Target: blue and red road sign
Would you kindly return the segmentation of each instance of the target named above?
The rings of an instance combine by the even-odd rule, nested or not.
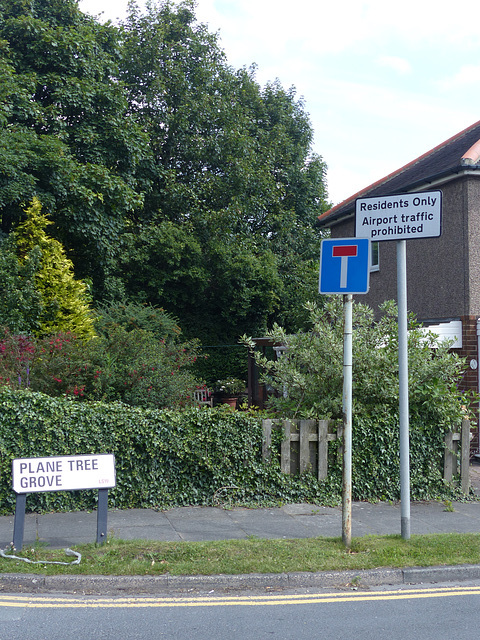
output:
[[[321,244],[319,290],[320,294],[366,294],[369,289],[370,259],[370,240],[366,238],[349,238],[333,239],[324,239]]]

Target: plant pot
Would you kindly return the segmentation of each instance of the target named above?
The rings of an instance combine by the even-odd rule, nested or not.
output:
[[[233,397],[223,397],[219,398],[219,403],[222,404],[227,404],[234,409],[236,409],[237,402],[238,398],[237,396]]]

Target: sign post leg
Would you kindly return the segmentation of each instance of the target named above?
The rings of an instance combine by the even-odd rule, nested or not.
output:
[[[401,537],[406,540],[410,539],[410,476],[409,453],[409,399],[408,376],[408,333],[407,310],[406,240],[399,240],[397,244],[397,284],[398,306],[398,331],[399,365],[399,407],[400,429],[400,480],[401,502]]]
[[[353,358],[352,353],[352,322],[353,296],[347,293],[344,297],[344,357],[343,374],[344,378],[343,383],[343,413],[344,417],[343,424],[344,428],[343,433],[344,440],[343,455],[342,511],[342,539],[348,550],[351,546],[351,520],[352,498],[352,362]]]
[[[97,544],[104,544],[107,538],[107,528],[108,506],[108,489],[99,489],[98,496],[97,519]]]
[[[16,494],[16,502],[14,522],[13,545],[14,549],[18,551],[22,549],[23,545],[24,529],[25,520],[26,498],[26,494]]]

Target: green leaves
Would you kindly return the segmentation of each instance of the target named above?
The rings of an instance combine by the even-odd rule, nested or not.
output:
[[[219,44],[219,36],[196,22],[194,1],[149,3],[143,16],[134,4],[122,26],[104,25],[82,13],[74,0],[1,0],[0,47],[0,202],[1,230],[8,235],[24,218],[24,205],[38,197],[52,222],[51,236],[62,243],[78,277],[90,281],[92,298],[98,302],[124,299],[161,306],[178,318],[188,338],[199,337],[206,345],[236,344],[239,333],[261,333],[276,320],[293,330],[306,324],[301,302],[318,297],[315,284],[320,240],[314,223],[326,206],[325,166],[321,158],[311,153],[312,130],[302,100],[276,82],[260,88],[253,68],[231,69]],[[212,379],[240,372],[216,367],[211,356]]]
[[[110,504],[118,508],[162,508],[184,505],[216,505],[220,502],[250,504],[275,504],[292,501],[314,501],[335,502],[331,483],[319,484],[313,476],[298,478],[281,474],[278,465],[263,463],[261,456],[262,431],[259,419],[245,413],[222,409],[189,409],[181,412],[137,409],[117,403],[80,403],[26,391],[14,391],[0,386],[0,513],[13,513],[15,498],[11,488],[11,464],[13,458],[91,453],[114,453],[116,462],[117,487],[108,491]],[[82,492],[33,494],[27,496],[27,509],[32,510],[66,510],[95,508],[96,492]]]
[[[261,333],[276,319],[286,320],[289,327],[299,327],[305,320],[300,302],[317,297],[316,273],[320,239],[313,225],[327,203],[324,181],[325,166],[320,158],[311,154],[312,131],[302,101],[297,99],[294,89],[285,91],[278,81],[262,89],[256,81],[254,68],[235,71],[228,64],[215,36],[195,22],[192,2],[183,2],[177,7],[163,1],[141,16],[135,6],[122,28],[124,57],[121,64],[121,78],[125,83],[131,114],[148,134],[153,155],[145,168],[145,199],[132,232],[125,236],[125,251],[120,260],[119,274],[131,296],[163,306],[179,318],[187,335],[199,337],[208,344],[235,344],[241,332]],[[212,379],[235,372],[214,370]]]
[[[27,219],[15,229],[14,236],[20,263],[32,264],[31,253],[37,251],[40,256],[37,269],[34,275],[34,285],[42,306],[34,334],[43,336],[59,332],[73,332],[76,336],[87,339],[95,336],[92,314],[89,305],[89,300],[86,284],[74,278],[72,262],[66,257],[64,249],[60,243],[45,233],[46,226],[51,223],[41,212],[41,202],[35,197],[32,204],[26,211]]]
[[[372,309],[362,304],[354,304],[353,321],[353,493],[357,499],[399,499],[399,484],[398,395],[398,333],[395,304],[389,300],[382,307],[383,316],[375,322]],[[291,334],[277,325],[268,334],[276,343],[285,345],[286,349],[278,361],[270,361],[256,353],[256,361],[264,371],[264,381],[278,392],[270,401],[270,408],[278,417],[342,418],[343,364],[343,307],[341,297],[332,295],[321,310],[312,304],[308,305],[312,329]],[[439,344],[435,336],[424,333],[414,318],[410,317],[408,344],[409,364],[411,457],[411,482],[413,499],[436,497],[449,490],[442,481],[444,441],[445,433],[458,428],[473,397],[458,390],[465,365],[461,358],[449,350],[449,344]],[[252,350],[252,342],[244,338],[243,343]]]
[[[75,262],[82,275],[88,273],[100,288],[108,257],[116,254],[119,233],[124,229],[126,214],[142,202],[133,174],[146,146],[143,132],[126,115],[126,100],[116,72],[118,57],[118,31],[110,25],[102,25],[81,13],[73,0],[52,0],[27,4],[11,0],[3,0],[0,33],[2,40],[0,75],[5,82],[0,97],[0,204],[2,215],[2,229],[7,232],[22,218],[22,206],[36,195],[40,197],[48,213],[54,214],[56,236],[69,248],[75,248]]]

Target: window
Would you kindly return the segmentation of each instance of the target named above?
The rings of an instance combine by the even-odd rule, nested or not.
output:
[[[370,268],[370,271],[379,271],[379,242],[371,242]]]

